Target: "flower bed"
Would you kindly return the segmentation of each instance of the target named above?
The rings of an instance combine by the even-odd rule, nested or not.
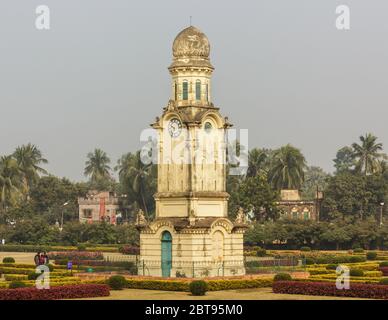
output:
[[[80,285],[73,285],[61,286],[48,289],[44,289],[40,290],[35,288],[28,288],[8,289],[0,290],[0,300],[48,300],[85,298],[92,297],[101,297],[110,295],[109,288],[107,285],[91,284],[82,284]]]
[[[55,260],[103,260],[104,258],[102,252],[77,251],[64,251],[60,252],[49,252],[49,258]]]
[[[382,273],[384,276],[388,276],[388,267],[379,267],[379,269]]]
[[[273,293],[292,294],[312,295],[327,296],[332,296],[355,297],[361,298],[382,299],[388,299],[388,285],[366,284],[354,283],[350,285],[350,289],[338,290],[336,287],[335,283],[319,282],[310,282],[288,281],[273,282]]]

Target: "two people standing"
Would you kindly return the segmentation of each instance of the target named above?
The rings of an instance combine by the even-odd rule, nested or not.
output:
[[[49,258],[46,252],[37,252],[37,253],[34,257],[34,262],[36,266],[42,265],[46,265],[49,264]]]

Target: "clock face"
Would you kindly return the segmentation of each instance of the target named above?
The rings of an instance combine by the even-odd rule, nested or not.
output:
[[[168,130],[171,137],[175,137],[174,138],[179,136],[182,130],[182,125],[179,119],[175,118],[171,120],[168,125]]]
[[[212,124],[210,122],[206,122],[204,126],[205,131],[206,133],[210,133],[212,129]]]

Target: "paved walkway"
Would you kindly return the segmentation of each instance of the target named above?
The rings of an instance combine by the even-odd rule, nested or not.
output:
[[[253,289],[230,290],[209,292],[204,296],[196,297],[187,292],[176,292],[153,290],[131,289],[127,289],[119,291],[111,291],[111,295],[107,297],[89,298],[84,300],[194,300],[253,300],[360,300],[362,299],[349,298],[314,296],[302,295],[276,294],[272,292],[272,288],[259,288]]]

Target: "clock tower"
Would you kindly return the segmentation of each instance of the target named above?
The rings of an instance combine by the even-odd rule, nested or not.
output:
[[[211,78],[214,68],[210,62],[210,45],[207,37],[197,28],[190,26],[179,33],[173,42],[173,61],[168,69],[172,77],[171,88],[171,97],[161,116],[151,126],[157,131],[158,141],[158,171],[157,192],[154,196],[156,203],[155,220],[148,222],[140,212],[136,226],[140,229],[141,263],[138,274],[170,277],[181,276],[191,277],[233,275],[240,275],[245,273],[243,262],[243,234],[245,229],[244,216],[241,212],[235,222],[228,220],[228,194],[226,190],[226,130],[232,126],[227,119],[221,116],[219,109],[213,105],[211,97]]]

